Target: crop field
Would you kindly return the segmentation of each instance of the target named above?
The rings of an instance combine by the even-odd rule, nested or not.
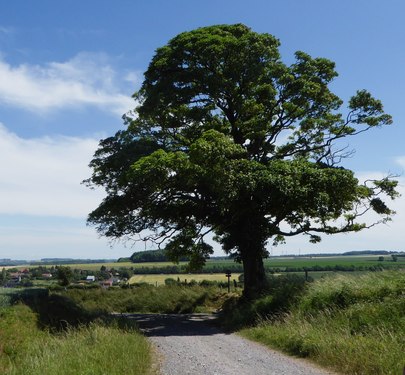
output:
[[[396,265],[405,265],[405,257],[398,258],[397,262],[393,262],[391,256],[384,256],[384,261],[379,261],[379,256],[327,256],[323,257],[272,257],[264,260],[265,267],[275,267],[279,268],[296,267],[330,266],[334,266],[338,265],[347,266],[351,265],[356,266],[385,265],[389,264]],[[235,264],[232,260],[213,260],[207,262],[206,267],[209,268],[215,266],[223,266]]]
[[[383,265],[391,264],[394,265],[399,265],[401,264],[405,266],[405,257],[398,258],[397,262],[393,262],[391,256],[384,256],[384,260],[380,261],[378,256],[334,256],[332,257],[295,257],[281,258],[281,257],[266,259],[265,262],[265,266],[276,267],[302,267],[325,266],[335,266],[337,265],[348,266],[352,265],[357,267],[360,266]]]
[[[271,257],[264,260],[264,265],[267,270],[277,269],[282,272],[288,268],[321,267],[333,267],[337,266],[350,267],[364,267],[381,266],[385,268],[405,268],[405,257],[398,257],[395,263],[390,255],[383,256],[384,260],[380,260],[381,256],[377,255],[358,256],[355,255],[351,256],[325,256],[307,257],[303,256],[299,257]],[[98,263],[90,263],[62,264],[75,269],[97,271],[103,266],[108,269],[113,268],[117,270],[120,268],[132,268],[136,272],[138,270],[143,273],[149,273],[148,269],[153,273],[161,274],[156,269],[160,268],[177,266],[177,271],[171,271],[165,270],[164,273],[174,273],[183,272],[187,262],[180,262],[177,264],[170,262],[145,262],[141,263],[123,262],[103,262]],[[211,259],[206,262],[202,272],[207,274],[214,273],[223,273],[223,270],[229,267],[233,272],[242,272],[242,265],[233,261],[232,259],[224,260]],[[24,265],[16,267],[4,267],[7,268],[15,268],[22,269],[38,266]],[[53,265],[47,264],[46,267],[50,267]],[[52,264],[56,266],[59,264]]]
[[[133,275],[129,281],[130,284],[139,283],[147,283],[155,285],[163,285],[168,277],[176,280],[180,280],[180,282],[185,282],[189,283],[193,280],[197,282],[200,282],[204,280],[226,282],[228,278],[223,274],[165,274],[149,275]],[[236,273],[231,275],[231,280],[238,280],[240,273]]]

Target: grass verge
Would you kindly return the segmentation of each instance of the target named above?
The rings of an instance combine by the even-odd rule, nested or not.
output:
[[[308,286],[307,290],[298,296],[293,304],[282,314],[272,314],[278,309],[267,303],[268,309],[263,308],[256,321],[261,321],[257,326],[243,329],[240,333],[249,338],[282,350],[290,354],[308,358],[322,365],[336,370],[342,373],[354,375],[402,374],[405,364],[405,273],[400,271],[372,273],[357,277],[346,275],[316,281]],[[268,296],[254,302],[252,305],[265,304]],[[250,323],[251,317],[247,316],[246,321]],[[239,316],[239,321],[244,319]]]
[[[149,344],[130,322],[123,323],[116,320],[99,318],[91,321],[88,314],[81,320],[87,323],[80,323],[79,308],[72,310],[72,301],[66,308],[66,319],[74,312],[76,326],[67,324],[62,313],[66,300],[54,299],[49,295],[49,300],[43,304],[51,307],[47,315],[57,312],[52,319],[43,319],[44,311],[38,308],[38,301],[29,305],[25,303],[23,297],[14,305],[3,305],[0,309],[0,373],[6,375],[55,375],[117,375],[126,374],[143,375],[151,372],[151,357]],[[55,323],[57,319],[61,319],[59,325]],[[46,321],[51,325],[45,325]]]

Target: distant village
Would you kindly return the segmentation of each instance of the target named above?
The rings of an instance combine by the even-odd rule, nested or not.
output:
[[[91,285],[94,286],[100,286],[104,288],[108,288],[117,285],[121,285],[126,283],[133,273],[131,269],[121,269],[117,270],[103,266],[98,270],[94,271],[78,269],[72,269],[68,267],[60,266],[55,266],[47,267],[42,266],[38,267],[32,267],[20,269],[16,268],[2,268],[0,279],[0,286],[8,288],[22,287],[49,286],[53,284],[56,286],[66,286],[71,285],[87,287]]]

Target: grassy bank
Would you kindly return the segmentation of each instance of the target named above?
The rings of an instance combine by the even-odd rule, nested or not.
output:
[[[333,368],[342,373],[354,375],[401,374],[405,365],[405,272],[379,272],[360,276],[340,275],[335,278],[328,278],[309,284],[306,291],[298,290],[290,295],[296,300],[287,309],[275,302],[274,293],[253,303],[262,320],[258,326],[241,330],[242,335],[294,355],[309,358],[324,366]],[[234,312],[239,315],[239,322],[243,320],[248,321],[252,319],[252,311],[240,308]]]
[[[139,334],[134,326],[114,320],[97,317],[82,309],[67,299],[42,293],[38,295],[22,296],[16,292],[11,295],[4,292],[0,294],[2,303],[0,309],[0,373],[6,375],[49,375],[53,374],[64,375],[98,375],[108,374],[115,375],[128,374],[141,375],[150,373],[151,363],[151,358],[149,345],[145,338]]]
[[[156,287],[149,285],[142,285],[134,288],[86,289],[72,289],[50,292],[45,289],[0,289],[0,374],[9,375],[102,375],[106,374],[113,375],[144,375],[152,373],[152,366],[151,349],[148,342],[137,330],[133,322],[124,318],[112,317],[109,312],[144,312],[179,313],[211,311],[220,307],[228,295],[216,287],[175,285]]]
[[[214,286],[209,287],[182,285],[163,285],[156,287],[146,284],[137,287],[122,289],[123,288],[97,289],[69,289],[60,295],[67,297],[86,310],[94,312],[101,310],[108,312],[131,313],[181,313],[204,312],[211,312],[220,308],[224,301],[228,296],[224,290]]]

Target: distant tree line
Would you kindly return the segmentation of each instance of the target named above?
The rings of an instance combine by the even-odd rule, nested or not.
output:
[[[115,259],[83,259],[63,258],[44,258],[39,261],[33,261],[28,264],[33,265],[44,265],[65,264],[73,264],[71,265],[78,264],[87,264],[102,263],[106,263],[115,262]]]
[[[166,253],[164,249],[160,249],[156,250],[150,250],[138,252],[133,253],[130,258],[129,258],[131,262],[135,263],[154,262],[165,262],[169,261],[169,260]],[[186,257],[182,257],[178,260],[183,261],[187,261],[190,260]]]

